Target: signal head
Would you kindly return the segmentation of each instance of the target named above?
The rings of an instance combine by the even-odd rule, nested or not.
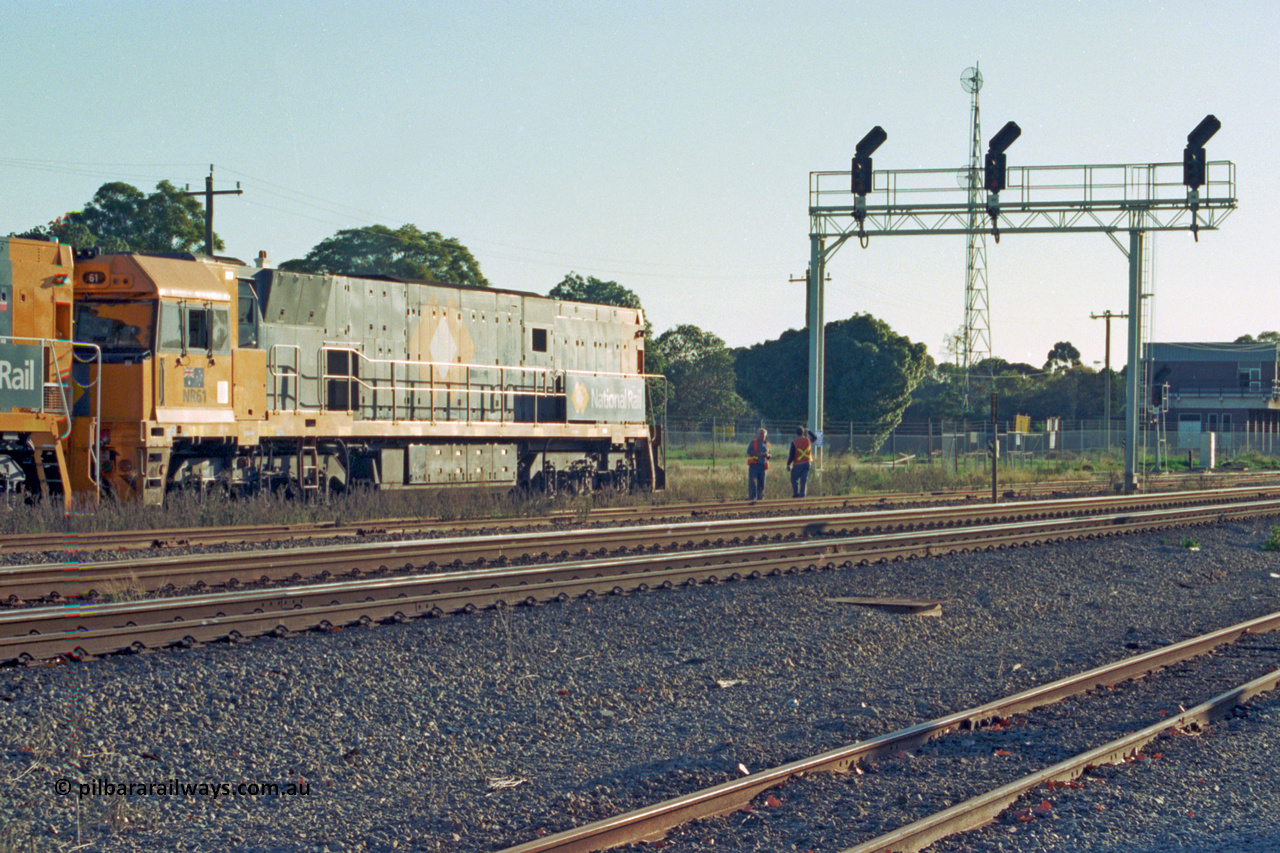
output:
[[[1221,127],[1220,121],[1213,115],[1209,114],[1187,136],[1188,148],[1201,148]]]
[[[858,157],[861,158],[869,157],[874,151],[880,147],[887,138],[887,134],[881,126],[877,125],[858,143],[855,150]]]
[[[993,153],[1002,153],[1021,135],[1021,128],[1014,121],[1009,121],[1002,128],[990,141],[989,146],[989,151]]]

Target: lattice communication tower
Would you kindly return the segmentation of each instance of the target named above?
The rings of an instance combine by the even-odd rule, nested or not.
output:
[[[966,412],[970,407],[970,376],[972,367],[992,355],[989,310],[985,231],[982,230],[983,218],[980,194],[983,188],[982,145],[980,126],[979,93],[983,79],[976,65],[965,70],[961,78],[962,89],[971,94],[971,142],[968,169],[959,176],[962,186],[967,186],[969,209],[969,232],[967,238],[964,326],[962,330],[964,399],[963,405]]]

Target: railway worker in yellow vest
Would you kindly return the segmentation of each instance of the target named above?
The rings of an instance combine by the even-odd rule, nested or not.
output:
[[[767,440],[767,430],[762,428],[758,431],[757,438],[748,444],[747,452],[748,474],[748,499],[753,501],[764,497],[764,490],[766,473],[770,456],[769,444]]]
[[[787,464],[790,475],[793,492],[793,497],[801,498],[806,496],[807,490],[807,484],[812,458],[814,434],[808,432],[802,425],[796,428],[796,438],[791,442]]]

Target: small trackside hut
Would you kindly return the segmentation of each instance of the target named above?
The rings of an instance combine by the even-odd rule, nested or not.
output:
[[[307,274],[251,267],[217,259],[129,254],[83,258],[76,266],[76,318],[82,337],[103,347],[102,380],[108,392],[101,405],[103,480],[113,492],[159,503],[169,487],[281,488],[303,494],[363,486],[390,489],[475,485],[582,491],[603,488],[662,488],[663,476],[647,415],[642,314],[639,310],[567,302],[515,291],[400,280]]]

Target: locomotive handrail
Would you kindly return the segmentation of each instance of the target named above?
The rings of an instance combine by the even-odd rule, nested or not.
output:
[[[471,422],[472,399],[473,395],[496,394],[514,399],[515,395],[542,397],[553,397],[557,392],[547,389],[547,379],[566,372],[560,369],[537,366],[503,365],[451,362],[431,362],[406,359],[371,358],[354,347],[324,345],[320,347],[318,362],[327,364],[326,353],[343,352],[354,355],[374,368],[379,365],[388,365],[391,369],[390,385],[377,377],[366,378],[357,374],[320,372],[319,381],[341,380],[371,391],[374,396],[373,404],[376,410],[379,392],[392,391],[392,422],[398,420],[399,405],[396,392],[407,391],[412,394],[428,394],[430,402],[431,420],[435,420],[435,396],[439,393],[464,395],[467,399],[467,411],[466,422]],[[430,368],[424,389],[417,381],[402,385],[395,379],[396,366],[405,367]],[[498,371],[497,383],[472,389],[472,371],[492,371]],[[534,374],[531,383],[518,387],[506,388],[506,371],[514,371]],[[466,378],[458,382],[442,381],[443,388],[436,388],[436,371],[446,373],[452,369],[464,369]],[[505,423],[505,407],[500,414],[499,421]],[[537,423],[537,407],[534,406],[534,418]],[[324,394],[318,393],[318,399],[323,402]],[[607,374],[630,377],[632,374]]]
[[[280,400],[280,378],[295,377],[295,384],[301,378],[299,364],[301,359],[300,354],[300,346],[293,344],[282,344],[276,343],[270,348],[268,358],[268,371],[272,379],[272,385],[271,394],[273,402],[273,410],[282,411],[279,404]],[[277,360],[279,350],[294,350],[294,365],[281,365]],[[295,390],[293,411],[296,413],[299,409],[299,396]],[[280,372],[292,368],[292,373]]]
[[[409,359],[373,358],[354,347],[325,344],[319,348],[317,362],[326,366],[317,377],[321,385],[316,398],[324,407],[323,383],[333,380],[340,380],[368,390],[374,395],[373,404],[376,413],[379,392],[388,391],[392,392],[392,422],[398,420],[398,392],[406,391],[412,394],[428,393],[430,402],[431,420],[435,421],[435,395],[440,392],[462,394],[467,398],[465,422],[472,422],[472,399],[474,395],[497,394],[514,402],[515,395],[554,398],[562,392],[549,387],[551,378],[573,375],[647,380],[661,375],[556,368],[541,366],[422,361]],[[389,386],[384,378],[360,376],[358,372],[337,374],[329,372],[327,354],[334,352],[352,354],[376,373],[376,366],[386,365],[390,367]],[[400,384],[395,375],[396,366],[405,367],[429,368],[425,389],[417,383]],[[498,371],[498,384],[487,384],[482,387],[472,387],[472,371]],[[436,389],[436,371],[446,374],[453,369],[465,370],[465,378],[457,382],[443,381],[444,389]],[[506,387],[508,371],[532,375],[528,385]],[[533,412],[533,423],[538,423],[538,408],[535,404]],[[505,406],[500,413],[499,422],[505,422]]]
[[[59,345],[68,347],[66,355],[78,360],[75,347],[93,348],[97,353],[96,363],[101,366],[101,349],[99,345],[71,340],[20,336],[0,335],[0,342],[40,346],[45,376],[41,383],[43,389],[57,388],[60,405],[56,410],[48,406],[45,396],[41,394],[38,411],[42,414],[62,415],[67,421],[66,432],[58,437],[63,441],[70,435],[71,407],[67,394],[67,384],[61,381],[62,375],[57,362],[63,357],[57,353]],[[54,382],[48,381],[51,375],[57,375],[58,381]],[[47,356],[53,355],[52,368]]]
[[[82,364],[96,364],[96,371],[91,371],[91,378],[88,384],[78,386],[85,390],[94,389],[95,395],[91,425],[92,438],[87,451],[87,460],[89,464],[89,479],[96,484],[100,483],[101,472],[100,467],[101,435],[102,357],[102,349],[100,345],[91,343],[74,343],[70,352],[73,361]],[[91,357],[83,356],[76,350],[81,347],[87,350],[91,348],[95,354]],[[72,425],[72,411],[68,409],[68,420],[67,433],[63,439],[70,435]],[[71,382],[76,383],[73,374]]]

